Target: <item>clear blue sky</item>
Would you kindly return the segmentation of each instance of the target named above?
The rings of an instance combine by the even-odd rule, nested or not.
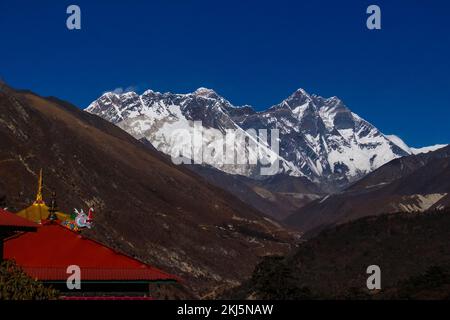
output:
[[[279,102],[299,87],[323,96],[339,96],[353,110],[388,134],[401,136],[411,147],[450,142],[450,3],[444,0],[334,1],[263,1],[259,0],[225,1],[168,0],[86,1],[27,1],[0,1],[0,76],[14,87],[30,89],[42,95],[55,95],[83,108],[105,91],[133,86],[139,92],[149,88],[160,91],[189,92],[201,86],[212,88],[236,105],[249,104],[261,109]],[[66,30],[66,9],[69,4],[79,4],[82,12],[82,31]],[[369,4],[378,4],[382,11],[382,31],[371,31],[366,28],[366,9]]]

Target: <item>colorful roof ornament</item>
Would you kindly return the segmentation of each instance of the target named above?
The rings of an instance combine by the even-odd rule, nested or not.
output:
[[[84,212],[82,208],[79,212],[76,208],[75,211],[77,214],[77,218],[76,216],[75,221],[78,227],[81,228],[89,228],[89,230],[92,226],[92,223],[88,216]],[[88,213],[92,216],[91,212],[91,208]]]
[[[70,221],[69,219],[61,222],[61,225],[71,230],[75,231],[79,231],[82,229],[86,228],[90,229],[93,227],[93,223],[94,209],[90,208],[87,215],[82,208],[79,212],[79,210],[75,208],[74,211],[75,215],[72,215]]]
[[[43,171],[41,167],[38,180],[38,189],[35,202],[32,204],[38,205],[45,204],[43,200],[42,192],[43,184]]]
[[[47,220],[50,215],[52,219],[55,220],[65,221],[70,219],[70,215],[57,211],[55,196],[54,193],[52,197],[50,209],[46,204],[43,198],[43,186],[44,188],[43,179],[43,172],[41,168],[39,175],[38,182],[38,187],[37,191],[36,198],[32,205],[18,212],[17,215],[24,218],[36,223],[40,223],[44,220]]]

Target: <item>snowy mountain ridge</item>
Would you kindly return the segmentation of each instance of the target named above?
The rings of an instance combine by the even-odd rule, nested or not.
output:
[[[279,155],[274,155],[268,144],[257,143],[257,147],[270,162],[280,161],[281,165],[274,174],[287,174],[293,176],[303,176],[316,183],[342,187],[374,170],[392,159],[421,151],[409,147],[397,136],[383,134],[374,126],[347,108],[338,97],[325,98],[307,93],[304,89],[299,89],[280,103],[258,113],[249,105],[237,107],[211,89],[200,88],[193,92],[185,94],[162,93],[149,90],[140,95],[134,92],[118,93],[107,92],[88,106],[86,111],[99,116],[117,125],[138,139],[146,139],[157,149],[167,154],[171,154],[177,150],[189,147],[189,137],[172,134],[179,129],[192,130],[194,121],[202,121],[203,129],[202,141],[206,146],[214,145],[216,137],[230,129],[244,132],[249,129],[279,129]],[[206,164],[228,173],[260,178],[259,165],[225,165],[216,157],[212,157]],[[258,154],[258,150],[247,146],[244,151],[248,153],[250,158]],[[202,150],[193,150],[189,157],[193,158]]]

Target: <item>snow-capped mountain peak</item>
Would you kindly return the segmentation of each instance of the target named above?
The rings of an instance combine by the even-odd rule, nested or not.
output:
[[[158,149],[168,154],[175,148],[179,148],[185,141],[171,138],[171,132],[178,128],[192,128],[194,121],[200,121],[207,130],[203,138],[206,144],[210,143],[217,132],[223,133],[228,129],[242,130],[255,129],[278,129],[280,134],[279,141],[280,152],[278,160],[281,161],[280,171],[292,175],[302,175],[315,182],[342,187],[395,158],[407,155],[412,152],[404,142],[391,136],[386,136],[374,126],[353,112],[336,96],[325,98],[307,93],[304,89],[298,89],[282,102],[263,111],[257,112],[248,106],[236,107],[211,89],[199,88],[191,94],[156,93],[148,90],[139,96],[135,93],[121,94],[105,94],[91,104],[86,111],[100,116],[116,124],[138,138],[146,138]],[[255,170],[250,166],[224,166],[219,163],[207,163],[229,173],[255,176]]]
[[[300,106],[309,104],[312,100],[311,97],[304,89],[300,88],[301,89],[298,89],[291,95],[286,99],[282,101],[283,102],[277,106],[289,107],[291,110]]]
[[[217,93],[213,90],[208,88],[202,87],[201,87],[194,91],[194,93],[195,95],[205,97],[213,97],[217,98],[218,97]]]

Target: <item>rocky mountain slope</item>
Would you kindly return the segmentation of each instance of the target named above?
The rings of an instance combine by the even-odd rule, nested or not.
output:
[[[34,199],[39,169],[43,167],[45,183],[45,195],[48,199],[51,191],[56,191],[58,203],[62,211],[71,212],[75,208],[94,206],[96,210],[95,227],[85,234],[119,250],[180,276],[194,296],[212,295],[248,276],[261,256],[287,251],[292,243],[292,235],[276,223],[224,191],[211,185],[191,171],[179,166],[175,166],[158,152],[152,150],[116,126],[102,119],[55,98],[44,98],[30,92],[14,90],[1,83],[0,88],[0,188],[2,205],[12,210],[19,210],[31,204]]]
[[[317,186],[304,177],[298,177],[281,174],[273,176],[260,180],[238,175],[228,174],[211,167],[198,165],[185,165],[186,168],[197,173],[210,183],[229,192],[234,195],[245,203],[270,216],[278,220],[283,220],[313,200],[323,197],[326,194]]]
[[[306,231],[324,227],[331,224],[338,224],[365,216],[401,211],[406,212],[420,212],[430,209],[442,209],[449,206],[450,200],[450,145],[435,151],[413,155],[393,160],[368,175],[341,192],[323,197],[308,204],[292,215],[287,218],[286,222],[296,226]]]

